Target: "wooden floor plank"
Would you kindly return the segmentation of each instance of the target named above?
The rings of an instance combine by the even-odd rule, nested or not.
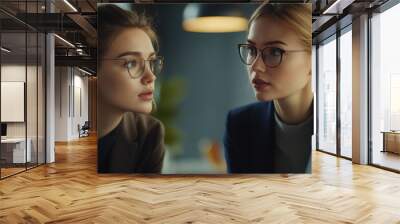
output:
[[[237,175],[233,176],[223,175],[214,176],[206,175],[157,176],[101,174],[96,174],[96,140],[93,136],[69,143],[56,144],[56,163],[45,165],[0,181],[0,223],[213,223],[400,223],[400,175],[373,167],[353,164],[349,161],[319,152],[313,152],[313,173],[306,175]]]

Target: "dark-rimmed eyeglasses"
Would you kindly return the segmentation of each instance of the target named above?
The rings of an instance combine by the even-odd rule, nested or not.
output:
[[[245,64],[248,65],[252,65],[258,57],[260,51],[264,64],[268,67],[273,68],[277,67],[281,64],[283,57],[284,54],[289,53],[300,52],[304,52],[307,50],[286,50],[276,47],[266,47],[262,49],[259,49],[254,46],[250,44],[238,44],[238,48],[241,61]]]
[[[132,57],[131,55],[131,58],[104,58],[101,60],[111,60],[120,61],[124,64],[123,65],[127,70],[131,78],[134,79],[142,77],[144,73],[146,64],[147,62],[149,65],[150,71],[157,77],[161,73],[162,67],[163,69],[164,60],[162,56],[157,56],[153,58],[149,59],[144,59],[140,57]]]

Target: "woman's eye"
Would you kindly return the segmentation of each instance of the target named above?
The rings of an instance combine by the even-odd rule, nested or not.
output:
[[[257,49],[253,47],[250,47],[249,50],[251,56],[256,56],[257,54]]]
[[[269,50],[269,54],[273,56],[280,56],[282,54],[283,50],[279,48],[272,48]]]
[[[130,69],[131,68],[132,68],[136,67],[138,63],[137,60],[128,60],[127,62],[126,60],[125,66]]]

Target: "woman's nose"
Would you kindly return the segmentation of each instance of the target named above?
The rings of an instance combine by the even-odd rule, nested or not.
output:
[[[250,66],[251,71],[260,72],[265,72],[266,68],[266,66],[265,65],[262,57],[261,54],[258,54],[254,61]]]
[[[156,76],[154,74],[151,70],[150,67],[146,65],[145,68],[144,73],[142,77],[142,83],[145,84],[149,84],[155,81],[156,80]]]

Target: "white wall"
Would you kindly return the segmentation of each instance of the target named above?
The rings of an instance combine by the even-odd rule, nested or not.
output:
[[[17,82],[24,82],[26,87],[26,105],[24,104],[20,112],[25,113],[26,111],[26,120],[22,122],[7,122],[7,137],[12,138],[25,138],[26,135],[29,140],[31,150],[32,160],[35,163],[37,158],[39,163],[44,163],[45,143],[44,136],[45,132],[44,127],[45,123],[44,116],[44,98],[45,100],[44,91],[45,93],[43,80],[44,76],[41,66],[37,67],[31,65],[25,66],[25,64],[3,64],[1,67],[1,75],[2,81]],[[9,107],[2,107],[1,110],[13,110]],[[6,95],[1,97],[7,97]]]
[[[70,82],[69,80],[70,78],[68,74],[69,70],[67,67],[56,67],[55,70],[55,141],[68,141],[68,119],[69,115],[68,110],[69,106],[68,102],[69,98],[68,93],[68,87]]]
[[[69,67],[56,67],[56,80],[55,103],[55,116],[56,124],[55,141],[70,141],[79,137],[78,128],[78,124],[83,125],[88,119],[88,78],[83,76],[81,72],[75,68]],[[80,113],[79,106],[81,106],[81,111]]]
[[[25,65],[11,64],[7,65],[2,65],[1,68],[1,81],[14,81],[25,82],[26,69]],[[7,123],[7,136],[10,137],[25,137],[25,123],[23,122],[10,122],[12,123]],[[1,108],[1,110],[5,110],[7,108]],[[28,70],[30,70],[29,67]]]
[[[86,120],[88,122],[88,78],[82,76],[83,74],[78,70],[74,68],[73,75],[74,79],[71,88],[71,116],[71,123],[70,128],[71,126],[70,132],[71,140],[79,137],[78,129],[78,125],[82,126]]]
[[[30,81],[29,85],[36,85],[36,81],[33,83],[31,83],[30,75],[36,75],[36,67],[32,66],[27,66],[27,69],[24,65],[12,64],[1,65],[1,81],[8,82],[8,81],[12,82],[16,81],[21,82],[26,82],[25,78],[27,70],[28,79]],[[25,137],[25,130],[26,122],[7,122],[7,137]],[[26,99],[28,103],[35,101],[31,98],[36,98],[36,88],[32,89],[31,87],[26,90],[33,90],[27,92],[28,99]],[[28,113],[28,122],[36,121],[36,114]],[[28,128],[33,127],[33,125],[29,123]],[[7,110],[7,108],[1,108],[1,110]],[[28,129],[28,138],[29,136],[30,131]],[[36,103],[35,105],[30,105],[36,107]],[[36,125],[35,128],[36,130]]]

